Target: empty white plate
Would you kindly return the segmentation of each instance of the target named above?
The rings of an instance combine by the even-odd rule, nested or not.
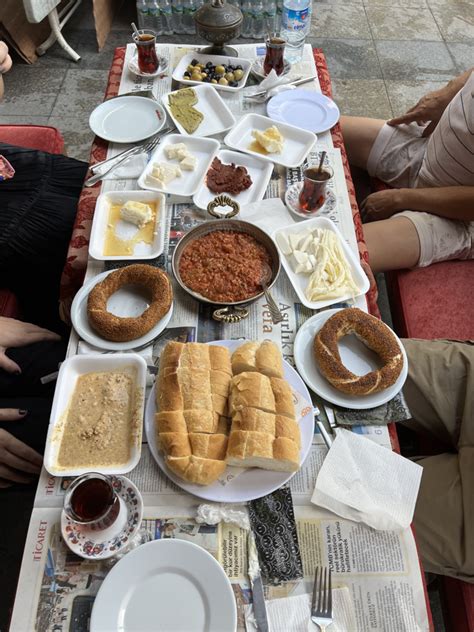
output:
[[[247,189],[236,195],[223,192],[223,194],[238,202],[240,206],[261,200],[264,196],[269,181],[273,170],[273,165],[267,161],[262,160],[258,158],[229,150],[220,150],[216,157],[220,159],[223,164],[229,164],[233,163],[237,166],[242,166],[246,168],[253,184]],[[211,192],[207,186],[205,178],[202,185],[193,198],[194,204],[200,208],[206,209],[209,203],[219,194]]]
[[[128,342],[116,342],[104,339],[92,328],[89,322],[87,312],[87,302],[89,293],[94,286],[114,270],[108,270],[90,279],[77,293],[71,306],[71,320],[76,331],[82,339],[99,348],[116,351],[122,351],[131,350],[152,341],[164,330],[171,318],[173,310],[173,303],[165,316],[145,335]],[[138,289],[131,286],[123,286],[108,299],[107,310],[120,317],[138,317],[149,305],[147,300]]]
[[[184,89],[195,91],[198,101],[193,107],[202,113],[204,117],[197,129],[190,135],[174,117],[169,107],[168,96],[178,91],[166,93],[162,97],[162,101],[167,111],[181,134],[197,136],[210,136],[227,130],[235,125],[235,118],[227,106],[214,88],[210,85],[206,83]]]
[[[320,93],[301,89],[295,89],[282,92],[271,98],[267,104],[267,113],[270,118],[276,121],[287,123],[315,133],[320,133],[328,130],[336,124],[340,117],[340,113],[337,105],[331,99]]]
[[[204,138],[178,134],[171,134],[166,136],[158,146],[138,181],[139,186],[143,188],[181,196],[192,196],[200,187],[207,171],[220,146],[219,142],[214,139]],[[187,147],[190,153],[196,157],[196,168],[192,171],[181,169],[182,176],[176,178],[163,187],[156,187],[152,184],[147,183],[146,176],[150,174],[155,163],[165,162],[179,167],[179,161],[176,159],[167,159],[165,149],[168,145],[174,145],[179,143],[184,143]]]
[[[108,141],[120,143],[132,143],[144,140],[157,133],[163,126],[166,120],[166,115],[161,105],[154,100],[140,96],[124,96],[107,100],[94,109],[89,118],[89,126],[96,135]]]
[[[288,168],[294,168],[301,165],[312,148],[317,139],[316,135],[300,128],[284,123],[277,123],[268,117],[252,113],[241,118],[237,125],[227,134],[224,140],[225,144],[239,151],[256,156],[262,160],[270,161],[276,164],[280,164]],[[277,127],[284,139],[282,153],[261,154],[250,147],[254,141],[252,134],[253,130],[263,131],[275,125]]]
[[[320,372],[314,355],[313,346],[314,337],[329,318],[340,310],[336,309],[330,309],[319,313],[307,320],[298,330],[294,343],[294,357],[296,366],[302,378],[311,389],[325,400],[339,406],[355,409],[368,409],[384,404],[395,396],[402,388],[406,379],[408,370],[408,362],[404,348],[395,333],[391,330],[397,339],[403,356],[403,368],[396,382],[385,390],[373,394],[358,396],[346,394],[333,387]],[[340,339],[338,345],[342,362],[349,370],[358,375],[363,375],[380,367],[380,362],[376,354],[370,350],[353,334]]]
[[[237,624],[236,602],[230,582],[223,569],[212,555],[200,546],[185,540],[173,539],[159,539],[142,545],[128,553],[108,573],[97,594],[93,607],[90,624],[90,632],[109,632],[113,631],[130,632],[234,632]]]

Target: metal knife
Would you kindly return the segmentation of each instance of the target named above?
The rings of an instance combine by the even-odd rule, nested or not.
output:
[[[248,574],[252,588],[253,602],[253,610],[258,632],[269,632],[269,628],[262,581],[258,559],[258,555],[253,532],[250,529],[248,537],[248,549],[247,553],[248,565]]]

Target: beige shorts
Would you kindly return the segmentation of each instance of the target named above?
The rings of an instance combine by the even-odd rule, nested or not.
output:
[[[407,125],[392,127],[385,124],[381,129],[375,141],[369,156],[367,168],[369,174],[396,188],[414,188],[424,185],[417,180],[428,139],[421,136],[424,128],[414,123]],[[420,244],[420,257],[417,267],[425,267],[436,262],[457,259],[474,259],[474,222],[465,222],[443,218],[426,212],[406,210],[392,217],[404,216],[411,220],[417,231]]]

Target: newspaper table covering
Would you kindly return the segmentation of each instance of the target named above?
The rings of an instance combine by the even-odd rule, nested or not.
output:
[[[303,468],[290,480],[304,579],[266,587],[267,599],[310,593],[315,566],[329,564],[333,570],[335,586],[349,588],[353,601],[358,630],[412,631],[430,629],[415,541],[411,530],[396,532],[379,532],[340,518],[309,504],[318,472],[327,450],[316,432],[311,449]],[[12,632],[28,630],[77,631],[87,630],[93,601],[102,581],[117,559],[98,561],[82,560],[70,552],[61,538],[59,518],[64,494],[70,480],[51,477],[43,470],[39,483],[27,539],[11,627]],[[232,583],[238,607],[238,629],[244,630],[244,605],[251,602],[251,591],[247,576],[246,549],[247,535],[242,528],[228,524],[198,525],[194,519],[200,501],[175,486],[159,469],[145,443],[140,463],[129,475],[143,495],[145,510],[141,529],[132,546],[151,539],[176,537],[190,540],[204,547],[219,560]],[[257,340],[270,339],[279,344],[286,360],[293,364],[293,341],[298,328],[314,313],[300,304],[283,270],[273,292],[285,317],[281,325],[273,325],[264,298],[252,304],[249,318],[237,324],[227,325],[213,321],[209,307],[195,301],[175,286],[174,313],[165,336],[149,349],[156,358],[168,340],[201,341],[244,338]],[[326,149],[336,175],[333,189],[338,203],[329,211],[350,247],[357,251],[351,212],[340,155],[333,147],[329,132],[318,136],[318,144],[308,158],[309,163],[317,162],[318,150]],[[206,220],[205,214],[188,201],[167,196],[168,229],[164,252],[155,263],[167,267],[174,247],[185,231]],[[157,97],[171,90],[171,78],[145,79],[130,74],[126,68],[134,47],[128,45],[119,94],[150,88]],[[265,198],[279,197],[288,185],[299,178],[299,171],[275,168]],[[243,91],[235,94],[221,93],[236,118],[250,111],[265,113],[263,106],[245,102],[242,98]],[[390,449],[391,445],[387,427],[357,427],[353,429]],[[294,72],[307,76],[316,74],[311,47],[306,45],[303,59]],[[138,189],[136,180],[105,180],[101,191]],[[171,69],[189,48],[163,44],[159,53],[171,59]],[[254,45],[238,46],[240,56],[252,59],[264,49]],[[104,269],[103,262],[89,260],[86,281]],[[67,355],[77,354],[79,339],[72,333]],[[111,145],[107,156],[115,155],[124,148]],[[304,87],[319,91],[318,80]],[[364,298],[355,303],[366,310]]]

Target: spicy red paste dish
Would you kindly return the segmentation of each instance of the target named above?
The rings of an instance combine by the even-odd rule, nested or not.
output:
[[[262,292],[261,281],[267,266],[271,266],[271,256],[265,247],[253,237],[242,232],[221,230],[209,233],[194,240],[184,248],[179,264],[179,272],[182,282],[193,291],[212,301],[223,303],[231,303],[246,300]]]

